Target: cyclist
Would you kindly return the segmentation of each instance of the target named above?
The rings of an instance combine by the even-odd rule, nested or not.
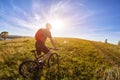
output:
[[[50,30],[52,27],[50,23],[47,23],[46,26],[46,28],[41,28],[36,32],[35,37],[36,41],[35,45],[37,53],[37,55],[38,59],[41,54],[41,52],[45,53],[44,59],[40,62],[42,62],[47,59],[50,55],[51,53],[48,47],[46,47],[45,43],[47,38],[47,36],[50,40],[55,50],[56,49],[57,49],[54,41],[51,34]]]

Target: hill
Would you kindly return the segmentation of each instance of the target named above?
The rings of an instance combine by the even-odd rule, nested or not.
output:
[[[100,80],[104,79],[109,80],[120,80],[120,68],[119,70],[120,62],[120,47],[112,44],[107,44],[100,42],[91,41],[79,39],[71,38],[55,38],[55,40],[59,49],[61,49],[56,52],[58,53],[60,58],[59,65],[60,69],[59,78],[61,80]],[[12,40],[4,41],[0,41],[0,80],[23,80],[23,78],[19,75],[18,71],[18,67],[21,62],[28,59],[34,59],[33,55],[30,52],[30,50],[35,49],[34,46],[35,40],[32,38],[21,38]],[[46,80],[48,74],[44,74],[41,79],[42,80]],[[51,77],[52,79],[53,80],[58,80],[54,78],[55,73],[53,72]],[[52,47],[48,39],[47,44],[47,45]],[[47,72],[47,70],[44,70],[44,72]]]
[[[25,36],[13,35],[8,35],[7,38],[8,40],[11,39],[24,38],[31,38],[31,36]],[[0,40],[3,40],[1,37],[0,35]]]

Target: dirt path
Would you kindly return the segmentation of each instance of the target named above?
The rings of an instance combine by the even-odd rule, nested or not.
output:
[[[108,53],[108,52],[104,50],[103,52],[103,49],[100,47],[101,46],[92,42],[91,43],[95,48],[98,52],[99,53],[103,54],[108,62],[113,65],[117,67],[120,67],[120,65],[117,64],[116,61],[115,61],[109,57],[106,53]],[[120,59],[116,56],[110,55],[113,57],[120,61]]]

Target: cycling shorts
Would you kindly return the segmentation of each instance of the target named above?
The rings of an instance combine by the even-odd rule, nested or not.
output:
[[[44,43],[39,40],[37,40],[35,44],[36,50],[38,55],[42,54],[40,53],[42,52],[46,54],[47,53],[50,51],[48,47],[45,46],[45,43]]]

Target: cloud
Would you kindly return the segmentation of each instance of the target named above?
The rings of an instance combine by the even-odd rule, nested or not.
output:
[[[49,1],[49,4],[48,4],[41,0],[32,0],[31,7],[32,8],[28,8],[29,10],[29,12],[26,11],[21,8],[21,6],[18,6],[15,1],[17,0],[10,0],[10,5],[12,6],[11,11],[7,11],[12,14],[7,15],[9,14],[4,10],[5,6],[4,5],[1,11],[0,9],[0,15],[5,21],[7,25],[11,25],[19,28],[26,28],[32,31],[34,31],[38,29],[39,28],[44,26],[46,22],[48,22],[52,19],[58,18],[62,20],[62,21],[66,23],[66,30],[67,32],[68,28],[72,30],[72,27],[79,26],[86,23],[87,19],[88,18],[93,15],[94,15],[94,12],[91,11],[87,8],[86,8],[84,4],[83,5],[80,1],[74,0],[76,1],[68,0],[58,0],[54,2],[52,1],[47,0]],[[27,6],[27,4],[23,3],[23,4]],[[78,12],[79,11],[81,12]]]
[[[43,4],[45,3],[42,4],[37,1],[33,1],[32,8],[33,11],[32,12],[35,16],[35,14],[39,14],[40,19],[42,19],[42,21],[39,21],[42,23],[49,22],[49,20],[56,18],[60,18],[65,22],[69,24],[66,26],[74,26],[79,25],[86,22],[84,21],[89,17],[93,15],[93,12],[87,9],[86,10],[88,11],[84,11],[85,10],[81,8],[86,8],[82,6],[84,5],[81,3],[79,5],[77,4],[78,2],[79,1],[75,2],[76,1],[72,2],[71,0],[65,0],[67,1],[63,0],[61,0],[59,1],[55,3],[56,2],[52,2],[48,1],[51,3],[47,4]],[[84,12],[79,13],[81,12],[76,12],[80,10]],[[47,5],[47,8],[46,6]]]
[[[7,23],[8,24],[12,24],[16,25],[27,28],[33,30],[37,29],[36,28],[37,25],[38,27],[38,25],[31,21],[29,21],[32,19],[29,18],[32,18],[30,16],[26,14],[26,12],[17,6],[13,3],[13,0],[11,0],[11,3],[10,1],[12,8],[13,6],[13,10],[11,10],[11,13],[14,15],[8,15],[7,11],[6,13],[5,10],[2,10],[0,14],[0,15]],[[30,20],[28,21],[25,19],[30,19]],[[21,14],[22,17],[20,17]],[[19,16],[19,14],[20,14],[20,15]],[[24,17],[25,17],[25,18],[24,19]]]

